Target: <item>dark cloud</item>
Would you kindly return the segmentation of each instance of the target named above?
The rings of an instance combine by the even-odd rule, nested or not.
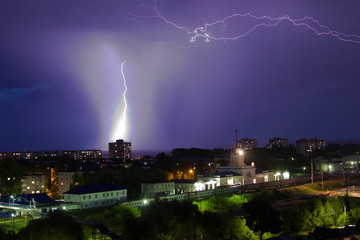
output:
[[[201,38],[194,44],[189,43],[191,35],[154,16],[153,1],[64,1],[53,3],[38,0],[24,3],[8,2],[0,4],[0,27],[2,31],[0,42],[0,107],[4,113],[0,121],[2,135],[7,137],[0,141],[1,150],[77,148],[106,148],[112,117],[122,92],[119,71],[121,61],[127,60],[126,69],[129,90],[128,94],[131,124],[131,138],[135,149],[159,149],[179,147],[231,147],[234,139],[234,128],[238,128],[241,137],[256,137],[262,145],[268,138],[278,136],[287,137],[294,142],[297,138],[312,137],[331,139],[347,139],[358,135],[360,131],[358,124],[360,116],[356,109],[360,102],[358,97],[360,70],[359,66],[360,44],[343,41],[328,35],[318,36],[307,28],[284,21],[275,27],[259,27],[248,35],[235,41],[228,40],[204,42]],[[193,30],[207,22],[213,22],[231,14],[249,12],[257,16],[268,15],[274,17],[288,15],[294,18],[312,16],[335,30],[348,34],[360,34],[358,7],[357,1],[269,1],[201,0],[197,1],[158,1],[159,11],[172,23]],[[216,36],[232,36],[240,32],[246,32],[256,21],[244,17],[230,20],[209,31]]]

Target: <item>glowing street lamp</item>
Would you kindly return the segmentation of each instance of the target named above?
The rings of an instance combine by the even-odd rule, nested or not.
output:
[[[148,202],[148,200],[144,199],[146,200],[143,200],[144,205],[146,205]]]
[[[14,229],[14,220],[15,214],[12,213],[11,215],[12,219],[12,222],[13,232],[15,232]]]
[[[239,151],[238,149],[238,153],[240,156],[244,155],[244,151],[240,149]]]

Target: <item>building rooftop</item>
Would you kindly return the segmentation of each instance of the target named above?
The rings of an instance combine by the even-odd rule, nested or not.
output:
[[[14,203],[17,204],[28,205],[31,200],[32,202],[32,198],[38,204],[51,204],[56,202],[45,193],[39,193],[37,194],[30,194],[14,195]],[[12,202],[12,198],[9,196],[3,196],[0,198],[0,202],[5,202],[7,203]]]
[[[78,195],[91,193],[102,192],[113,191],[126,189],[121,186],[110,183],[100,183],[102,184],[97,184],[83,185],[72,189],[64,193],[65,194],[78,194]]]
[[[193,180],[181,179],[178,179],[174,180],[176,179],[172,180],[172,182],[179,183],[186,183],[193,184],[197,181]]]
[[[215,172],[217,173],[213,174],[221,177],[225,177],[230,175],[231,176],[241,176],[243,175],[232,171],[225,171],[223,172]]]
[[[198,175],[198,177],[211,177],[218,176],[222,177],[231,176],[241,176],[243,175],[232,171],[224,171],[222,172],[217,172],[212,174],[208,174]]]

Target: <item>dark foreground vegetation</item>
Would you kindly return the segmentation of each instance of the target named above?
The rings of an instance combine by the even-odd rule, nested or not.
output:
[[[6,233],[0,230],[0,239],[84,239],[91,236],[92,230],[88,223],[101,224],[122,239],[180,239],[201,239],[205,240],[220,239],[264,239],[283,234],[289,234],[294,237],[310,233],[317,227],[338,227],[351,224],[356,225],[360,219],[360,200],[348,197],[340,198],[333,197],[302,200],[300,204],[295,207],[274,208],[273,203],[278,202],[279,198],[283,201],[293,201],[288,193],[275,190],[269,190],[266,192],[249,195],[238,195],[213,197],[205,200],[192,202],[188,201],[156,201],[140,210],[123,205],[119,205],[106,209],[97,209],[75,212],[71,215],[64,212],[55,212],[42,219],[30,221],[28,225],[17,233]]]

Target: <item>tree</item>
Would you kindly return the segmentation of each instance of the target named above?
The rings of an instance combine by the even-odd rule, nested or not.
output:
[[[25,239],[30,240],[61,240],[65,239],[70,240],[79,240],[84,239],[84,234],[81,225],[75,221],[75,219],[66,213],[62,211],[56,211],[50,213],[45,217],[41,219],[31,220],[28,224],[20,233]]]
[[[81,176],[75,179],[79,186],[80,185],[92,184],[101,183],[113,183],[127,188],[128,196],[139,196],[141,191],[141,183],[146,182],[159,182],[167,180],[165,172],[155,169],[149,169],[147,170],[135,167],[126,168],[120,167],[115,169],[105,168],[100,171],[94,172],[86,172]],[[70,186],[75,188],[75,185]]]
[[[281,228],[283,233],[294,234],[301,232],[304,228],[305,224],[304,218],[304,215],[302,215],[300,209],[296,208],[290,208],[283,210],[281,213],[281,219],[283,223]]]
[[[128,221],[133,218],[137,218],[141,216],[141,212],[140,210],[136,208],[132,208],[128,206],[122,205],[116,205],[110,209],[106,209],[105,211],[98,214],[93,214],[87,217],[86,220],[89,221],[103,224],[104,225],[109,229],[114,232],[115,232],[119,235],[122,235],[124,231],[124,226],[126,221]]]
[[[221,214],[217,213],[206,212],[202,215],[201,224],[201,229],[202,239],[207,240],[216,240],[220,239],[224,240],[251,239],[256,239],[255,235],[249,228],[246,224],[246,220],[237,216],[230,212],[225,213]]]
[[[261,240],[265,232],[269,232],[274,234],[280,232],[282,223],[279,212],[277,211],[267,202],[256,199],[244,204],[243,208],[246,214],[246,219],[250,227],[254,232],[259,234]]]
[[[24,171],[24,170],[18,163],[15,159],[8,159],[4,160],[0,160],[0,194],[3,195],[7,195],[20,194],[21,192],[21,179],[23,175]]]
[[[349,223],[355,225],[360,221],[360,208],[354,208],[350,210],[348,216],[349,214]]]
[[[155,201],[143,211],[143,216],[153,223],[155,228],[158,235],[161,239],[194,239],[198,229],[198,219],[200,214],[196,206],[190,202],[186,201],[169,201]]]
[[[59,183],[58,174],[58,170],[54,168],[51,168],[50,171],[50,179],[49,179],[47,192],[51,198],[52,198],[56,199],[60,197],[59,193],[59,189],[58,187]]]

